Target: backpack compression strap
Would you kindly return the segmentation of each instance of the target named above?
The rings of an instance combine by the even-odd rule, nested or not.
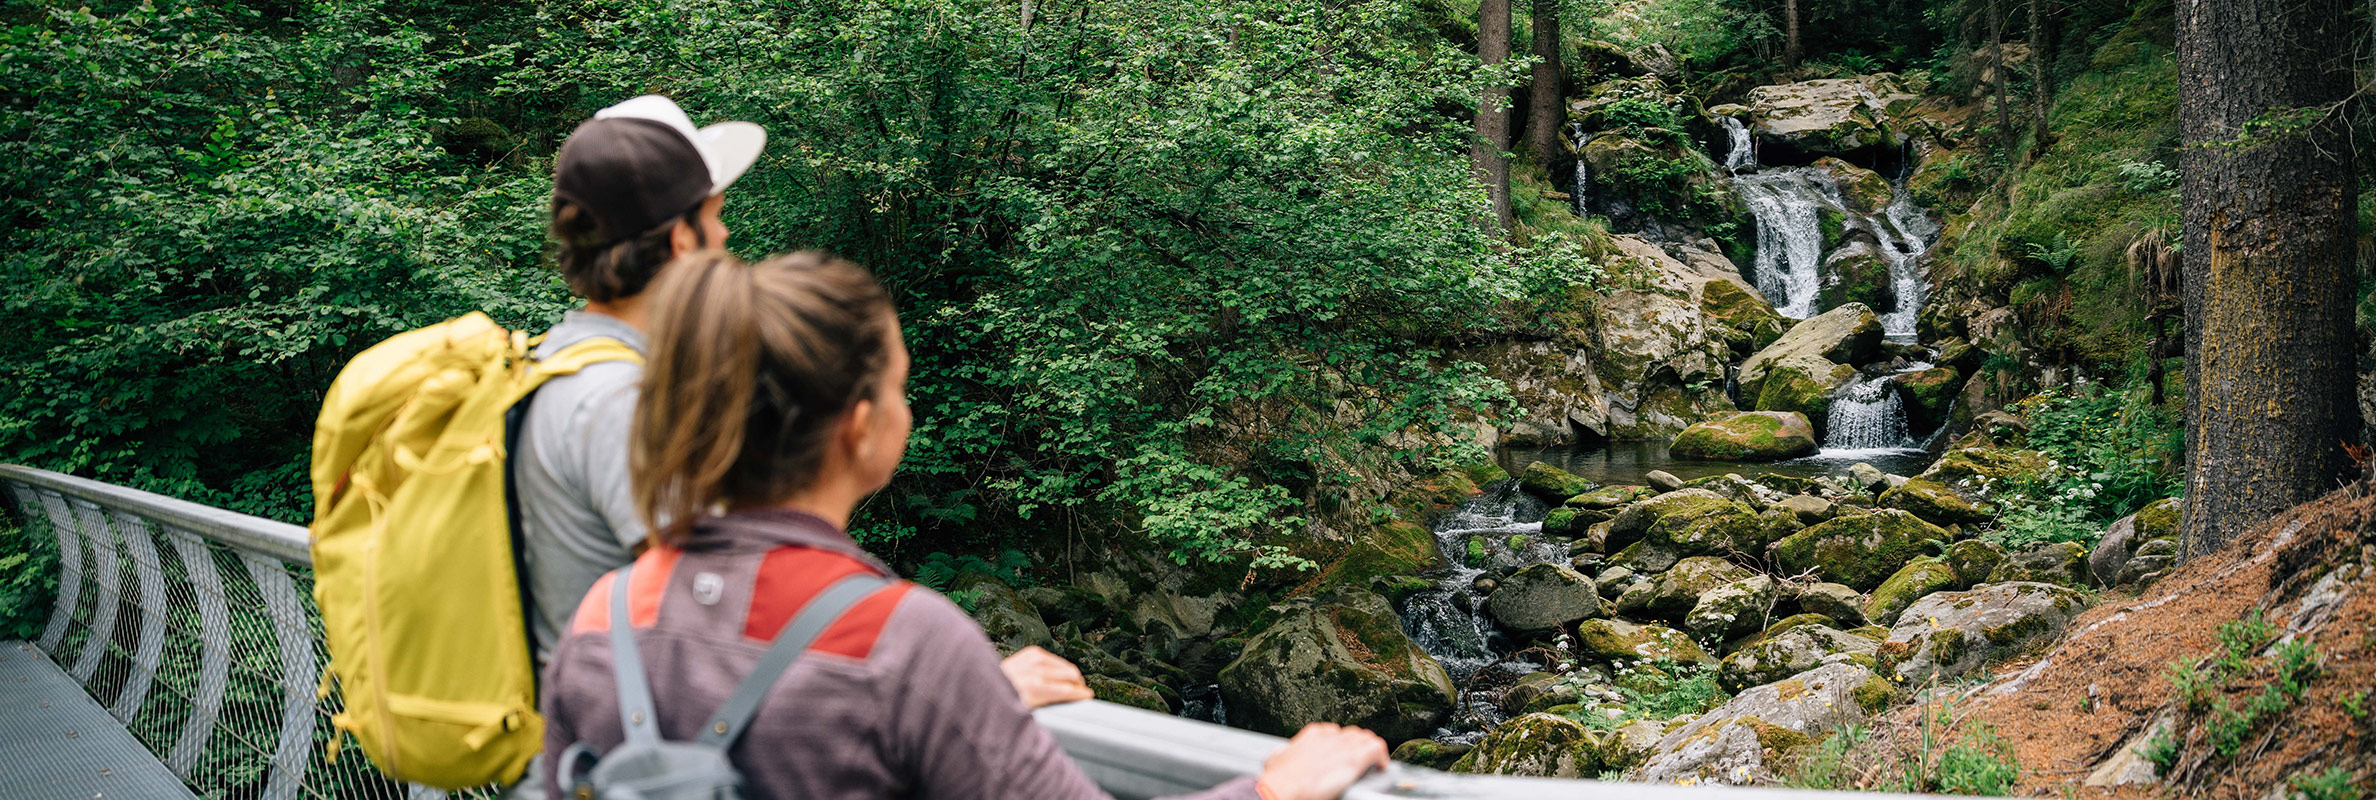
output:
[[[808,602],[782,630],[749,675],[713,716],[696,741],[725,751],[731,748],[781,674],[791,666],[820,634],[855,604],[890,582],[884,578],[871,574],[857,574],[840,579]]]
[[[660,742],[647,675],[634,642],[628,600],[631,565],[620,567],[615,574],[610,604],[611,626],[610,631],[622,729],[625,744],[655,745]]]

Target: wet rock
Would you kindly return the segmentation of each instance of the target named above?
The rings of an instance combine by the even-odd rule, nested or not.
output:
[[[1522,471],[1519,479],[1521,489],[1546,503],[1559,504],[1571,497],[1590,491],[1593,487],[1590,481],[1560,469],[1548,463],[1538,461],[1528,464]]]
[[[1605,613],[1597,588],[1591,579],[1565,566],[1550,564],[1537,564],[1524,568],[1508,577],[1487,601],[1487,611],[1501,625],[1517,631],[1546,631],[1559,629],[1568,624]]]
[[[1054,640],[1038,609],[1020,594],[1002,582],[983,576],[972,576],[971,580],[955,588],[959,591],[972,593],[975,599],[970,613],[994,642],[1004,653],[1030,646],[1054,649]]]
[[[1671,492],[1683,488],[1684,483],[1680,478],[1662,470],[1652,470],[1644,477],[1653,490],[1660,492]]]
[[[1659,576],[1656,590],[1644,611],[1657,619],[1681,621],[1699,604],[1701,596],[1727,584],[1748,580],[1756,575],[1748,570],[1717,557],[1692,557],[1679,560],[1672,568]]]
[[[1771,550],[1784,575],[1814,570],[1825,580],[1866,591],[1876,587],[1912,559],[1925,554],[1944,551],[1950,538],[1946,531],[1902,510],[1886,509],[1858,516],[1844,516],[1810,527],[1775,543]]]
[[[1865,493],[1874,492],[1888,487],[1887,474],[1870,463],[1858,462],[1849,468],[1848,473],[1852,486]]]
[[[1390,757],[1395,761],[1438,770],[1447,769],[1473,749],[1471,745],[1440,742],[1429,739],[1413,739],[1396,746]]]
[[[1869,234],[1857,229],[1846,229],[1847,239],[1827,255],[1820,264],[1818,300],[1822,307],[1836,307],[1849,303],[1859,303],[1876,308],[1890,308],[1896,305],[1895,285],[1891,278],[1889,263],[1877,242],[1872,241]],[[1887,353],[1888,343],[1883,342],[1882,352]]]
[[[1945,423],[1955,398],[1962,388],[1962,373],[1954,366],[1939,366],[1897,376],[1894,382],[1900,391],[1911,428],[1917,432],[1932,430]]]
[[[1812,427],[1803,415],[1793,412],[1740,412],[1726,418],[1695,424],[1676,436],[1670,445],[1670,453],[1677,458],[1748,461],[1771,461],[1804,456],[1821,449]]]
[[[1659,626],[1638,624],[1618,619],[1593,619],[1581,622],[1577,628],[1579,652],[1588,657],[1602,661],[1635,661],[1647,659],[1658,659],[1707,663],[1713,661],[1701,647],[1683,632]]]
[[[1862,611],[1865,598],[1853,588],[1837,583],[1819,582],[1800,589],[1796,597],[1800,609],[1808,613],[1823,615],[1837,621],[1840,625],[1851,628],[1863,625],[1866,621]]]
[[[1347,555],[1324,571],[1322,580],[1327,583],[1359,586],[1381,577],[1417,574],[1444,566],[1444,560],[1434,534],[1422,525],[1396,520],[1379,525],[1355,543]],[[1212,618],[1219,610],[1217,606],[1189,611],[1183,609],[1154,612],[1160,615],[1179,616],[1185,615],[1201,621],[1195,626],[1209,632]]]
[[[1966,588],[1989,580],[1996,568],[2004,562],[2007,556],[2002,547],[1990,542],[1973,539],[1955,542],[1942,559],[1955,574],[1955,588]]]
[[[1101,675],[1088,675],[1084,679],[1098,700],[1115,703],[1167,714],[1175,710],[1162,694],[1152,687]]]
[[[1904,510],[1934,524],[1942,526],[1987,522],[1995,518],[1993,505],[1983,506],[1972,502],[1959,495],[1943,484],[1927,479],[1910,479],[1883,492],[1877,500],[1882,507]]]
[[[1906,684],[1917,685],[1932,679],[1949,680],[1974,671],[1988,661],[2013,656],[2031,646],[2049,641],[2087,606],[2083,597],[2069,588],[2042,583],[2016,582],[1987,584],[1968,591],[1936,593],[1909,606],[1889,633],[1889,642],[1910,646],[1912,652],[1897,665],[1897,674]]]
[[[1611,519],[1609,512],[1581,508],[1561,507],[1552,509],[1548,512],[1543,522],[1542,532],[1547,535],[1558,536],[1577,536],[1586,533],[1592,525]]]
[[[1755,289],[1736,281],[1714,280],[1704,284],[1701,301],[1701,308],[1711,336],[1724,342],[1734,354],[1744,356],[1770,345],[1788,329],[1790,322],[1776,311],[1764,296]]]
[[[2083,587],[2087,585],[2086,551],[2078,543],[2058,542],[2038,545],[2012,554],[1992,572],[1989,579],[1993,582],[2032,582],[2057,584],[2066,586]]]
[[[1887,702],[1892,690],[1868,668],[1854,662],[1825,664],[1771,684],[1748,688],[1726,704],[1663,736],[1646,763],[1631,775],[1633,780],[1664,783],[1683,781],[1737,785],[1771,778],[1776,767],[1794,752],[1830,730],[1860,721]]]
[[[1777,592],[1774,581],[1767,576],[1755,575],[1745,579],[1731,582],[1702,593],[1694,606],[1684,617],[1685,628],[1696,634],[1717,641],[1729,640],[1759,631],[1770,618]]]
[[[1894,191],[1890,181],[1879,174],[1835,157],[1826,157],[1816,160],[1813,166],[1830,176],[1849,205],[1860,213],[1872,213],[1888,207],[1893,200]]]
[[[1876,84],[1872,78],[1814,80],[1797,83],[1762,86],[1752,89],[1747,97],[1752,131],[1760,143],[1767,163],[1804,163],[1822,155],[1849,156],[1897,146],[1897,137],[1888,124],[1888,101],[1873,89]]]
[[[1613,511],[1638,499],[1647,492],[1647,488],[1639,486],[1603,486],[1567,499],[1563,505],[1581,509],[1604,511]]]
[[[1875,623],[1886,626],[1894,623],[1901,612],[1921,598],[1940,591],[1952,589],[1957,582],[1956,572],[1941,559],[1925,556],[1914,559],[1875,589],[1863,609],[1865,617]]]
[[[1832,309],[1795,325],[1772,345],[1760,351],[1742,364],[1739,380],[1746,387],[1762,379],[1768,365],[1790,356],[1811,356],[1831,363],[1855,366],[1872,362],[1880,355],[1883,338],[1880,320],[1870,308],[1859,304]]]
[[[1807,494],[1799,494],[1783,499],[1779,505],[1796,516],[1800,522],[1809,525],[1817,524],[1829,520],[1833,514],[1833,503],[1822,498]]]
[[[1534,713],[1511,720],[1498,727],[1472,750],[1457,761],[1450,771],[1461,773],[1509,775],[1537,777],[1576,778],[1595,776],[1602,768],[1600,753],[1602,745],[1598,736],[1581,724],[1565,717],[1544,713]]]
[[[1545,695],[1547,691],[1560,683],[1558,674],[1541,671],[1537,671],[1522,676],[1501,694],[1497,704],[1507,715],[1516,716],[1529,704],[1536,699]]]
[[[1729,692],[1739,692],[1747,688],[1775,682],[1819,666],[1832,656],[1843,653],[1870,655],[1879,647],[1879,642],[1822,624],[1801,624],[1776,632],[1771,632],[1737,648],[1722,660],[1718,683]]]
[[[1364,726],[1393,742],[1422,737],[1448,717],[1454,700],[1454,688],[1444,668],[1405,636],[1398,615],[1383,597],[1362,590],[1287,605],[1276,622],[1247,640],[1242,655],[1220,670],[1220,684],[1233,724],[1276,735],[1291,735],[1309,721],[1327,721]]]

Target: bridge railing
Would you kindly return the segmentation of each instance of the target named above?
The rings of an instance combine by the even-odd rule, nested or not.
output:
[[[56,540],[60,559],[57,601],[37,644],[197,794],[208,798],[442,798],[446,793],[391,781],[350,746],[338,756],[330,717],[341,709],[340,696],[320,679],[326,662],[304,528],[77,477],[0,464],[0,493],[18,509],[20,519]],[[1127,800],[1193,791],[1260,770],[1263,759],[1285,743],[1280,738],[1091,700],[1042,710],[1039,719],[1102,788]],[[1760,794],[1812,800],[1823,793],[1598,783],[1590,781],[1454,775],[1398,765],[1347,792],[1350,800],[1393,797],[1603,799],[1614,793],[1637,800],[1759,800]]]

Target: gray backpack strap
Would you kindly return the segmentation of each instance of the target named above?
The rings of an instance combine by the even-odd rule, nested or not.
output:
[[[632,564],[616,570],[610,601],[610,637],[624,743],[653,745],[660,742],[648,679],[633,638],[629,602],[629,587]]]
[[[843,577],[810,600],[780,632],[748,676],[725,702],[702,730],[698,742],[725,751],[730,749],[782,673],[794,663],[817,637],[852,606],[891,581],[869,573]]]

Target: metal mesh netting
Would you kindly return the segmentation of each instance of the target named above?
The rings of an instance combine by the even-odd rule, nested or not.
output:
[[[326,660],[308,566],[212,541],[173,525],[40,487],[0,481],[30,534],[53,536],[60,546],[59,601],[39,645],[197,795],[208,798],[443,798],[446,793],[393,781],[377,771],[350,742],[334,748],[331,718],[342,706],[335,690],[317,699]],[[460,796],[493,797],[497,792],[476,789]]]

